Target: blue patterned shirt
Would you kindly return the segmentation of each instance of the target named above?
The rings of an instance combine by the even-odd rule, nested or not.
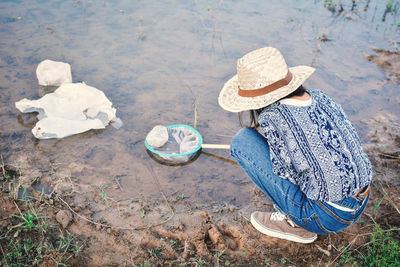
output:
[[[349,197],[371,182],[372,178],[372,170],[370,161],[362,148],[360,140],[353,126],[345,114],[341,106],[320,90],[312,90],[307,92],[312,96],[312,103],[308,106],[299,106],[283,104],[277,102],[265,108],[259,116],[259,123],[270,147],[271,159],[274,173],[281,177],[286,179],[299,186],[303,193],[310,199],[324,201],[337,201]]]

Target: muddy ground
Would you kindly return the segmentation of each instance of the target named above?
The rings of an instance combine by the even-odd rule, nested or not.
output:
[[[37,266],[57,266],[56,258],[63,255],[66,265],[75,266],[250,266],[309,266],[342,265],[344,249],[361,251],[369,241],[375,222],[383,229],[398,229],[400,225],[400,129],[399,120],[389,114],[379,114],[372,120],[366,122],[371,130],[368,142],[364,147],[373,164],[375,172],[370,200],[364,214],[359,222],[339,233],[328,236],[319,236],[316,242],[309,244],[299,244],[262,235],[253,228],[249,222],[250,211],[238,208],[227,203],[208,206],[197,204],[178,194],[165,195],[159,185],[159,198],[150,200],[140,196],[127,199],[112,198],[105,193],[104,188],[112,188],[117,191],[123,189],[115,178],[115,184],[99,185],[84,185],[76,183],[74,177],[89,167],[84,165],[72,164],[67,166],[55,165],[45,167],[37,162],[52,162],[36,155],[14,154],[5,162],[1,162],[0,175],[2,188],[0,202],[0,243],[3,260],[9,251],[9,243],[12,238],[18,238],[14,226],[18,223],[16,215],[25,213],[33,207],[40,214],[44,215],[51,226],[44,234],[32,233],[32,239],[43,238],[43,235],[58,236],[71,233],[79,249],[60,255],[47,255]],[[399,78],[398,68],[389,68],[400,61],[397,53],[389,57],[394,62],[388,62],[388,52],[376,50],[377,54],[369,57],[383,68],[387,68],[393,77]],[[260,210],[274,210],[271,204],[255,186],[251,199]],[[154,184],[158,185],[157,173],[150,169]],[[400,240],[399,231],[393,231],[393,239]]]

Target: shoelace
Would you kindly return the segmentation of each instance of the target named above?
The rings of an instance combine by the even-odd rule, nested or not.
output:
[[[291,220],[287,220],[286,215],[283,214],[279,212],[273,212],[272,214],[271,212],[270,220],[273,221],[282,221],[286,219],[286,221],[291,227],[296,228],[296,227],[292,221]]]
[[[286,217],[285,215],[279,212],[273,212],[270,217],[271,221],[283,221]]]

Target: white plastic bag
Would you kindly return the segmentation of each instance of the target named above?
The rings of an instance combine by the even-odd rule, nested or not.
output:
[[[39,64],[36,70],[36,74],[38,79],[39,85],[48,86],[59,86],[64,83],[72,83],[71,67],[68,63],[52,61],[53,60],[46,59]]]
[[[34,112],[38,112],[38,122],[32,130],[35,137],[40,139],[61,138],[93,129],[100,129],[104,128],[111,122],[120,120],[116,116],[116,109],[112,107],[112,103],[107,98],[103,92],[93,87],[89,86],[84,83],[63,83],[54,93],[50,93],[37,100],[33,100],[23,99],[15,103],[17,108],[23,113]]]

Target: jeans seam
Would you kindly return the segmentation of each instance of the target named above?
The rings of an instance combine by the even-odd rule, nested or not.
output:
[[[291,199],[290,198],[290,202],[298,207],[299,207],[303,206],[297,203]]]
[[[318,217],[314,212],[313,215],[310,217],[313,217],[316,223],[320,229],[324,232],[328,234],[334,233],[334,231],[330,231],[325,228],[320,221]]]
[[[299,226],[302,228],[306,228],[307,226],[307,222],[308,218],[303,218],[301,219],[291,214],[287,214],[287,217],[288,215],[290,219],[293,220],[293,219],[299,221],[304,222],[304,226]],[[294,222],[297,224],[299,223]]]
[[[354,219],[351,221],[347,221],[341,218],[337,215],[335,214],[321,203],[320,201],[316,201],[316,204],[321,208],[333,218],[342,223],[349,225],[354,221]],[[353,212],[350,214],[355,215]]]

